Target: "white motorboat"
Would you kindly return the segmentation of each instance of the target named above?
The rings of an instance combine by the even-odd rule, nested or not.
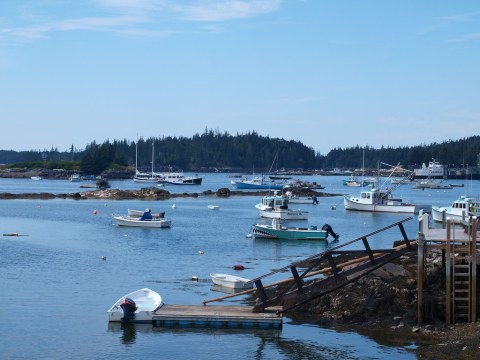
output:
[[[152,321],[152,317],[155,311],[159,309],[163,304],[162,297],[156,292],[148,288],[144,288],[128,294],[121,298],[107,311],[109,322],[126,322],[145,323],[149,323]]]
[[[276,192],[274,195],[263,196],[261,203],[256,204],[255,206],[259,211],[259,216],[267,218],[285,220],[308,220],[308,211],[300,210],[301,209],[294,210],[289,208],[289,200],[287,196],[283,195],[279,195],[278,196]]]
[[[300,196],[296,195],[289,191],[288,190],[285,194],[288,198],[289,205],[290,204],[318,204],[318,200],[316,196]]]
[[[78,174],[72,174],[70,177],[70,181],[73,182],[81,182],[82,180],[81,176]]]
[[[145,212],[144,210],[140,210],[128,209],[127,212],[128,216],[133,217],[141,217],[144,213]],[[165,214],[165,212],[151,212],[151,216],[154,218],[164,218]]]
[[[470,212],[471,213],[476,213],[477,216],[480,206],[479,202],[470,197],[462,196],[452,202],[451,206],[446,207],[432,206],[432,215],[435,222],[443,222],[443,212],[445,212],[446,218],[450,218],[456,223],[460,223],[464,219],[466,220]]]
[[[377,188],[370,188],[372,189],[362,190],[359,196],[349,195],[344,195],[344,205],[346,210],[364,211],[371,212],[381,212],[404,213],[415,213],[416,209],[416,205],[404,203],[401,199],[395,199],[390,191],[386,190],[381,190]]]
[[[31,180],[39,181],[44,179],[40,176],[31,176]]]
[[[452,186],[449,184],[443,184],[441,180],[430,179],[426,179],[424,180],[419,180],[415,182],[415,188],[420,189],[452,189]]]
[[[220,207],[217,205],[208,205],[208,209],[211,210],[219,210]]]
[[[225,287],[235,289],[251,289],[253,286],[253,282],[249,279],[243,278],[235,275],[212,273],[210,276],[214,284]]]
[[[167,228],[171,227],[171,220],[164,218],[155,218],[142,220],[137,217],[128,216],[114,215],[113,218],[118,226],[138,227],[151,228]]]

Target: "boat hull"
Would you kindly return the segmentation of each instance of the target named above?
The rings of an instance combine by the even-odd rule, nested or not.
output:
[[[234,187],[238,189],[262,189],[281,190],[283,187],[283,185],[262,184],[252,184],[239,181],[235,181],[233,184]]]
[[[139,220],[139,218],[133,217],[117,216],[112,217],[118,226],[134,227],[153,228],[167,228],[171,227],[171,221],[167,219],[159,218],[158,219],[154,218],[150,220]]]
[[[273,209],[275,210],[259,210],[259,214],[261,217],[273,219],[288,220],[307,220],[308,218],[308,213],[307,211],[299,210],[279,210]]]
[[[134,318],[129,322],[140,323],[151,323],[153,314],[157,310],[164,304],[161,296],[153,290],[146,288],[144,288],[128,294],[122,297],[107,311],[109,322],[123,322],[124,313],[121,307],[122,301],[126,298],[133,300],[137,307]]]
[[[134,177],[133,180],[134,182],[143,183],[159,183],[160,179],[155,177]]]
[[[354,199],[349,196],[344,196],[344,205],[346,210],[358,211],[373,212],[403,213],[415,213],[416,209],[416,205],[400,204],[391,203],[381,204],[376,204],[362,203],[351,199]]]
[[[233,289],[250,289],[253,287],[253,283],[248,279],[240,277],[233,275],[224,274],[220,274],[214,273],[216,274],[210,274],[213,283],[217,285]]]
[[[464,218],[463,219],[463,214],[459,211],[458,210],[460,209],[453,209],[450,207],[442,207],[432,206],[432,216],[434,221],[437,222],[443,222],[443,211],[445,211],[445,217],[446,219],[450,219],[455,223],[461,223]],[[468,212],[466,212],[465,215],[465,219],[469,218],[468,217]]]
[[[264,225],[260,224],[253,224],[253,233],[256,238],[274,239],[278,239],[313,240],[325,240],[328,235],[327,231],[322,230],[318,230],[310,228],[290,228],[282,227],[279,229],[273,228],[273,226]]]
[[[187,179],[176,181],[170,181],[166,180],[162,183],[169,185],[201,185],[202,181],[202,178],[197,178],[193,179]]]

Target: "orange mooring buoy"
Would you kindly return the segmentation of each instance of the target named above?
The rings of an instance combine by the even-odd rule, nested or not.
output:
[[[236,264],[238,265],[234,265],[233,268],[235,270],[244,270],[244,266],[240,264]]]

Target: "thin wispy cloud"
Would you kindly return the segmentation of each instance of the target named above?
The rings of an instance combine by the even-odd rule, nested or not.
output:
[[[0,36],[10,36],[25,39],[36,39],[45,37],[48,33],[62,31],[60,32],[73,31],[113,31],[121,29],[127,26],[137,25],[145,22],[146,18],[127,16],[121,16],[117,17],[94,17],[64,20],[36,25],[14,28],[0,29]]]
[[[107,32],[131,36],[144,37],[165,37],[177,32],[163,28],[166,18],[170,23],[172,21],[216,23],[249,18],[276,11],[280,8],[282,0],[196,0],[181,2],[169,0],[94,0],[95,7],[88,9],[93,14],[98,14],[98,10],[102,12],[102,16],[90,16],[75,18],[53,20],[38,16],[33,13],[26,17],[24,13],[20,14],[24,22],[27,18],[32,23],[21,26],[9,26],[5,23],[0,23],[0,40],[13,39],[33,40],[46,37],[56,32],[88,31]],[[220,31],[224,28],[209,28],[209,32],[214,33]],[[176,23],[175,27],[181,27],[181,23]],[[105,11],[110,14],[104,16]]]
[[[441,17],[437,18],[435,22],[431,24],[423,26],[419,28],[418,33],[422,35],[438,31],[445,28],[456,24],[472,22],[480,15],[480,13],[469,13],[465,14],[459,14]]]
[[[278,10],[282,2],[281,0],[229,0],[223,1],[204,0],[200,1],[195,1],[188,4],[181,4],[173,5],[171,9],[178,14],[183,19],[195,21],[205,21],[214,22],[248,18],[272,12]]]
[[[446,40],[446,42],[451,43],[461,43],[475,41],[480,41],[480,32],[476,32],[478,33],[473,33],[465,34],[461,36],[454,38],[453,38]]]

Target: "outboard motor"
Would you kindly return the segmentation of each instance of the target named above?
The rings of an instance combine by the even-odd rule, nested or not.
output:
[[[124,314],[123,318],[121,318],[122,323],[127,323],[135,318],[135,312],[137,309],[136,304],[132,299],[128,298],[124,298],[121,303],[120,307],[122,308]]]
[[[327,231],[327,234],[331,235],[334,239],[334,241],[337,241],[340,236],[340,235],[334,232],[332,228],[329,224],[325,224],[322,226],[322,230]],[[327,236],[328,238],[328,235]]]

